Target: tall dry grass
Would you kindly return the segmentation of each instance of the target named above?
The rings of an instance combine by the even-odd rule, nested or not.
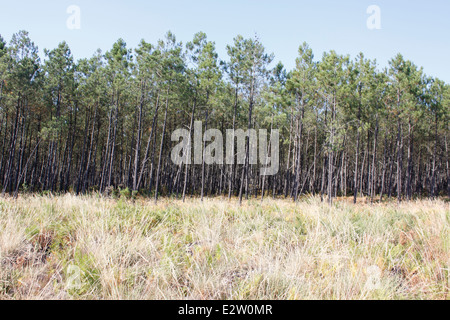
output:
[[[105,199],[95,196],[77,197],[69,195],[54,197],[27,196],[17,199],[0,199],[0,299],[448,299],[450,258],[450,215],[449,204],[443,201],[416,201],[408,203],[364,204],[353,205],[346,202],[337,202],[331,207],[312,197],[306,198],[297,204],[282,200],[250,201],[239,207],[237,203],[219,199],[189,200],[185,203],[175,200],[164,199],[156,206],[150,201],[138,200],[134,201]]]

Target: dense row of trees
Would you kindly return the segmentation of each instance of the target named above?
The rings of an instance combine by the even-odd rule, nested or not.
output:
[[[148,196],[175,195],[183,199],[192,195],[248,198],[269,195],[297,198],[306,193],[319,194],[330,201],[337,196],[362,196],[376,199],[384,196],[410,199],[416,196],[433,197],[450,194],[449,143],[449,122],[450,90],[448,84],[424,74],[422,69],[398,55],[389,62],[389,67],[381,71],[377,69],[377,64],[361,54],[355,59],[332,52],[325,53],[317,63],[308,44],[301,45],[294,70],[288,72],[280,62],[273,69],[273,55],[267,54],[258,38],[246,39],[238,35],[227,49],[228,56],[223,62],[217,55],[214,42],[209,41],[204,33],[197,33],[191,42],[183,46],[170,31],[164,39],[152,44],[142,41],[135,50],[130,50],[120,38],[105,55],[98,50],[92,58],[75,61],[67,44],[63,42],[54,50],[45,50],[45,61],[40,60],[37,48],[25,31],[19,31],[7,44],[0,36],[0,182],[2,193],[35,192],[41,191],[85,193],[95,191],[106,193],[125,188]],[[232,129],[280,129],[280,169],[278,175],[265,177],[261,175],[261,165],[251,165],[248,160],[249,144],[247,139],[245,164],[227,165],[177,165],[172,162],[170,153],[175,143],[171,141],[171,132],[183,127],[194,134],[194,122],[203,120],[203,128]]]

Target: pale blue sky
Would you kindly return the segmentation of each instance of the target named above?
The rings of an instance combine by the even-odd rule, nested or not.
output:
[[[215,42],[221,59],[226,59],[225,47],[238,34],[249,37],[257,33],[268,51],[275,53],[276,61],[282,61],[289,70],[294,66],[298,47],[304,41],[308,42],[318,60],[323,52],[333,49],[342,54],[349,54],[354,58],[361,50],[369,58],[376,58],[381,68],[386,66],[388,60],[399,52],[423,68],[425,73],[438,77],[450,83],[450,0],[412,0],[352,0],[334,1],[318,0],[314,1],[292,0],[169,0],[162,1],[145,0],[46,0],[42,1],[20,0],[10,1],[0,0],[0,34],[9,42],[12,34],[20,30],[27,30],[42,53],[44,48],[54,48],[61,40],[67,40],[76,59],[91,56],[98,47],[106,52],[119,37],[126,40],[129,47],[135,47],[142,38],[153,43],[170,30],[184,43],[190,40],[196,32],[203,31]],[[367,15],[366,10],[369,5],[378,5],[381,9],[382,30],[369,30],[366,26]],[[67,15],[66,10],[69,5],[78,5],[81,9],[81,30],[69,30],[66,26]]]

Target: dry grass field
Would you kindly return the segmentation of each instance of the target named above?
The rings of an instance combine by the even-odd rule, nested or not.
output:
[[[321,299],[449,299],[450,279],[450,216],[449,203],[444,201],[416,201],[408,203],[354,204],[339,200],[331,207],[316,198],[306,197],[297,204],[282,200],[249,201],[239,208],[238,203],[220,199],[189,200],[185,203],[170,199],[161,200],[157,205],[145,200],[106,199],[96,196],[76,197],[70,194],[62,196],[23,196],[16,200],[7,198],[0,198],[0,299]]]

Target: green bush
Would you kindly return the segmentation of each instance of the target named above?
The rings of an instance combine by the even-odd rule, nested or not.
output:
[[[129,188],[128,187],[122,190],[120,190],[120,194],[122,198],[123,197],[127,199],[130,199],[132,195],[132,194]]]

